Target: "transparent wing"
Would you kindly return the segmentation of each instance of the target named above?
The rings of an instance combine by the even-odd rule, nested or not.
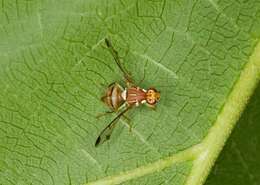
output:
[[[115,127],[119,120],[130,108],[131,107],[128,107],[125,109],[112,120],[102,131],[96,140],[95,144],[95,148],[96,147],[101,144],[110,139],[110,137]]]
[[[129,74],[124,68],[122,65],[118,55],[118,53],[113,47],[110,41],[108,40],[110,39],[105,38],[105,42],[107,46],[115,61],[117,65],[124,75],[125,80],[129,83],[132,84],[133,84],[133,80]]]

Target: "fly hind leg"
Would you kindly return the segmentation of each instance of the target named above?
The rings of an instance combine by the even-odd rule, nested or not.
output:
[[[126,124],[127,124],[129,128],[129,132],[132,132],[132,124],[131,119],[124,115],[123,114],[123,118],[126,120]]]
[[[116,111],[107,111],[103,113],[99,113],[96,117],[98,119],[104,116],[109,115],[115,112]]]

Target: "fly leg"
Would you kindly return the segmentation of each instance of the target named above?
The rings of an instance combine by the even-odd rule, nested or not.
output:
[[[132,124],[131,119],[124,115],[125,116],[123,116],[126,121],[127,124],[129,128],[129,132],[132,132]]]
[[[142,79],[138,82],[137,86],[140,86],[141,84],[141,82],[142,84],[145,78],[145,74],[144,72]]]
[[[96,117],[98,119],[101,117],[108,115],[111,115],[109,114],[116,112],[114,111],[107,111],[103,113],[99,113]]]
[[[128,87],[133,85],[133,80],[131,76],[123,66],[122,66],[118,53],[113,47],[110,41],[108,40],[110,39],[105,38],[105,42],[107,47],[112,55],[117,65],[123,74],[125,80]]]

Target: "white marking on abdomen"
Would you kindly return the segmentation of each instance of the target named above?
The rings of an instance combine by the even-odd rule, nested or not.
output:
[[[112,104],[114,108],[116,107],[117,99],[117,91],[116,87],[114,87],[111,97]]]
[[[121,95],[124,101],[125,100],[126,100],[127,89],[125,89],[122,93]]]

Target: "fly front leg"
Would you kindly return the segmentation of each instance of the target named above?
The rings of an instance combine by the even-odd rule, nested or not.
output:
[[[117,65],[123,74],[124,79],[128,87],[129,87],[133,86],[134,82],[131,76],[123,66],[120,60],[118,53],[114,48],[111,43],[109,39],[105,38],[105,42],[107,47],[112,55]]]

